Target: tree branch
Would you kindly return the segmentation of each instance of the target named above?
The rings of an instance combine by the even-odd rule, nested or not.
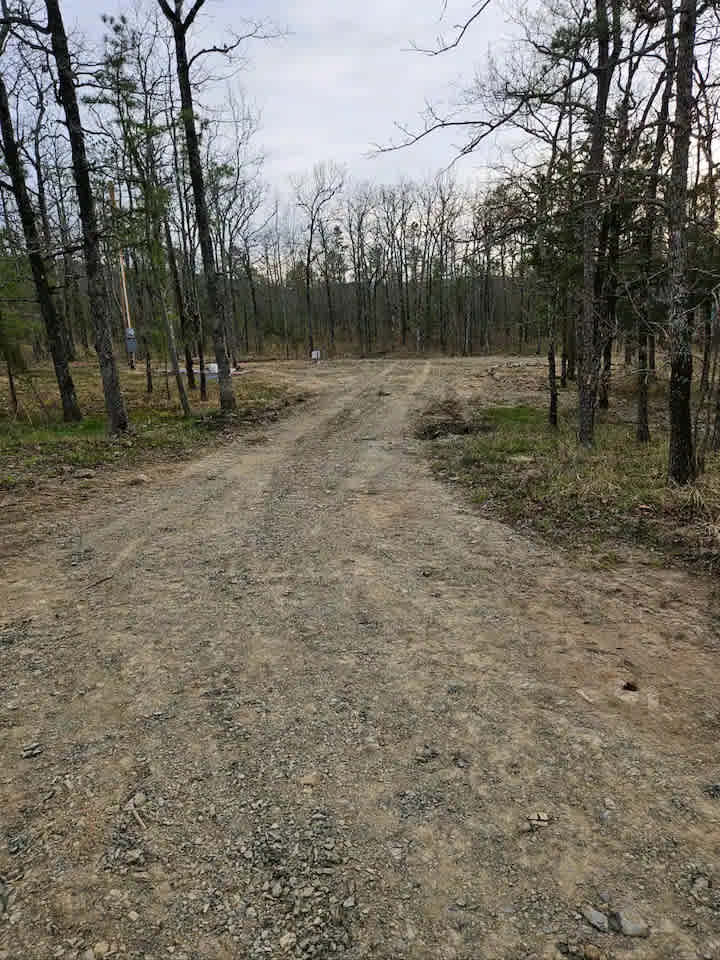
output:
[[[238,38],[235,42],[226,44],[219,46],[214,46],[202,49],[196,52],[193,56],[189,58],[188,65],[190,69],[197,59],[207,54],[216,53],[224,55],[228,55],[236,50],[243,40],[255,35],[254,33]]]
[[[205,0],[195,0],[194,4],[183,23],[183,29],[186,33],[194,21],[205,2]]]
[[[7,30],[17,26],[23,26],[47,35],[51,34],[48,25],[43,26],[32,19],[28,16],[14,13],[12,15],[9,10],[7,0],[2,0],[0,7],[2,14],[0,18],[0,24]]]
[[[431,56],[437,56],[454,49],[460,45],[467,32],[473,24],[482,14],[490,4],[491,0],[482,0],[481,4],[478,10],[467,19],[464,24],[459,24],[454,27],[459,32],[453,41],[449,43],[445,43],[442,37],[438,37],[438,46],[434,49],[423,49],[412,43],[411,49],[416,52]],[[444,1],[443,8],[443,15],[447,6],[447,0]]]
[[[38,23],[28,18],[12,15],[0,17],[0,25],[11,27],[19,26],[23,26],[43,34],[48,35],[51,33],[48,27]]]
[[[178,18],[176,14],[165,0],[158,0],[159,5],[162,11],[166,17],[171,23],[176,23]]]
[[[228,56],[234,52],[243,42],[253,39],[263,40],[272,39],[280,35],[279,33],[265,32],[262,28],[262,23],[256,23],[246,33],[235,36],[232,42],[222,45],[205,48],[196,52],[193,56],[189,58],[189,67],[192,67],[196,60],[206,54],[216,53]]]

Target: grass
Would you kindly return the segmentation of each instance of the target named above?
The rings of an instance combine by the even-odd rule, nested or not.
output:
[[[446,436],[435,441],[432,450],[437,473],[468,485],[475,501],[496,518],[537,531],[554,542],[608,550],[612,543],[622,541],[654,548],[662,558],[679,558],[717,565],[720,561],[720,457],[708,462],[706,472],[693,487],[682,489],[667,484],[667,436],[656,429],[651,444],[637,446],[632,426],[610,416],[598,423],[595,448],[587,451],[576,443],[574,416],[568,411],[556,432],[548,426],[546,411],[527,405],[481,409],[467,420],[473,426],[468,436]]]
[[[276,419],[281,409],[298,398],[252,374],[233,378],[239,411],[231,423],[217,416],[217,383],[208,383],[209,401],[201,404],[192,393],[193,418],[183,419],[176,397],[175,385],[171,380],[169,400],[166,391],[164,377],[156,375],[154,393],[146,395],[144,372],[121,370],[123,388],[133,428],[129,436],[114,438],[107,436],[102,391],[97,368],[89,363],[76,363],[72,371],[84,420],[77,424],[64,424],[52,370],[41,366],[16,379],[21,416],[14,418],[10,414],[7,381],[0,377],[0,489],[28,488],[41,479],[66,475],[81,470],[134,466],[153,460],[186,458],[226,438],[234,431],[266,419]]]

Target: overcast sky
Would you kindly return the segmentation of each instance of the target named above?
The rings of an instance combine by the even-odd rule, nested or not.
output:
[[[242,29],[240,17],[261,17],[288,31],[284,39],[252,43],[248,68],[233,83],[240,85],[261,116],[259,140],[266,152],[265,177],[283,193],[290,176],[301,174],[323,159],[345,164],[353,178],[380,181],[427,177],[447,165],[462,138],[460,132],[441,133],[407,150],[367,159],[373,145],[400,139],[395,123],[418,127],[425,102],[450,103],[458,90],[487,60],[489,50],[498,50],[511,32],[499,0],[482,14],[460,48],[435,58],[409,51],[412,44],[432,48],[440,34],[453,37],[453,25],[465,20],[473,10],[473,0],[449,0],[442,19],[443,0],[209,0],[198,21],[206,36],[225,37],[227,28]],[[118,0],[62,0],[68,28],[77,25],[90,39],[102,36],[101,12],[116,13],[129,5]],[[459,176],[483,176],[482,163],[486,156],[481,155],[458,166]]]

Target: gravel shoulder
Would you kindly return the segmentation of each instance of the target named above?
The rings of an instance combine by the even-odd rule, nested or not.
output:
[[[134,960],[327,957],[438,960],[597,958],[720,960],[720,678],[716,586],[698,575],[631,562],[601,571],[479,516],[455,489],[434,479],[413,423],[422,407],[449,387],[498,403],[498,368],[506,371],[504,400],[528,391],[541,377],[531,366],[494,360],[371,361],[268,367],[268,374],[318,393],[283,422],[187,465],[154,466],[142,486],[99,488],[80,514],[39,515],[26,549],[5,564],[0,591],[0,960],[121,957]]]

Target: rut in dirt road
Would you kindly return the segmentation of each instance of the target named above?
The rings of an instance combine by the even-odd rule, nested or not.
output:
[[[224,449],[165,479],[159,472],[131,503],[106,495],[74,528],[70,517],[60,523],[56,537],[20,561],[0,593],[16,624],[12,642],[3,644],[2,767],[0,794],[8,843],[0,858],[7,907],[0,924],[0,957],[127,958],[393,958],[720,957],[717,796],[717,639],[695,603],[697,587],[671,571],[648,571],[642,594],[635,576],[580,567],[475,512],[453,489],[433,480],[414,429],[417,411],[486,362],[401,361],[327,364],[316,372],[323,394],[268,433],[267,443]],[[605,917],[630,909],[649,925],[640,938],[596,929],[582,915],[589,906]],[[629,676],[638,682],[636,693],[621,689]]]

